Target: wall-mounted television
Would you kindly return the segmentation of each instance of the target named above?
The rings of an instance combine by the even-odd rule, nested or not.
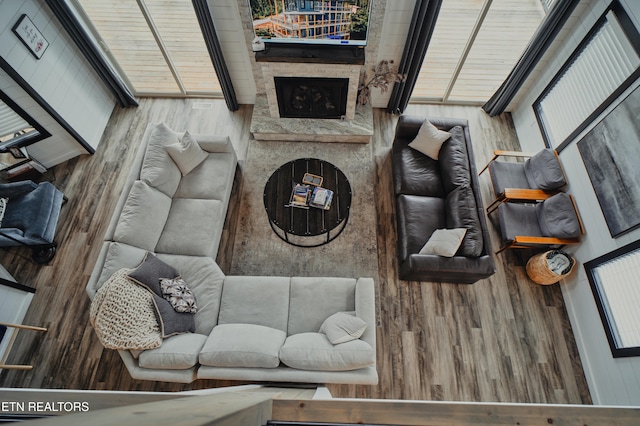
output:
[[[249,0],[255,36],[267,43],[291,43],[324,44],[362,46],[366,45],[371,0]]]

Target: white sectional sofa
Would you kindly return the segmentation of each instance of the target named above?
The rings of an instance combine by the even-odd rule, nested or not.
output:
[[[254,381],[359,384],[377,384],[374,282],[371,278],[225,276],[215,262],[232,186],[237,160],[230,140],[226,137],[192,135],[202,149],[208,152],[207,159],[183,177],[180,169],[167,153],[165,147],[184,137],[160,123],[148,126],[128,179],[109,226],[101,252],[86,289],[91,300],[105,282],[121,268],[135,268],[143,262],[148,251],[177,270],[196,296],[198,309],[194,316],[196,332],[178,334],[165,338],[160,347],[143,351],[119,350],[120,355],[133,378],[188,383],[198,378]],[[349,312],[367,325],[361,337],[334,345],[319,331],[326,319],[339,312]]]

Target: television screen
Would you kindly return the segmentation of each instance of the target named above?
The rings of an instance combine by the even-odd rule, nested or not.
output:
[[[255,35],[268,43],[276,43],[280,42],[289,43],[309,43],[347,45],[366,45],[370,0],[249,0]]]

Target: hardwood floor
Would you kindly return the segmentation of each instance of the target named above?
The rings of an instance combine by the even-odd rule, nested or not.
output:
[[[372,158],[376,163],[377,231],[381,324],[378,330],[378,368],[380,383],[376,386],[329,385],[334,397],[589,404],[591,401],[559,286],[537,286],[525,276],[521,255],[504,253],[496,257],[498,270],[495,276],[472,285],[408,282],[397,279],[395,215],[391,183],[390,147],[397,118],[381,110],[374,110],[375,135],[371,144]],[[0,386],[13,387],[173,391],[224,386],[238,382],[200,380],[188,385],[131,380],[116,351],[105,350],[98,341],[88,321],[89,300],[84,288],[97,257],[101,241],[125,177],[147,123],[165,121],[171,127],[195,132],[229,134],[239,155],[241,172],[250,138],[249,131],[252,108],[244,105],[237,113],[230,113],[222,100],[143,99],[137,109],[116,109],[96,155],[73,159],[49,172],[47,177],[69,197],[56,234],[61,248],[50,266],[37,266],[28,259],[29,251],[15,248],[0,252],[0,261],[18,281],[35,287],[37,291],[24,323],[49,327],[47,334],[20,332],[8,359],[9,363],[32,363],[33,371],[1,371]],[[509,114],[491,119],[475,107],[411,105],[406,114],[469,118],[477,165],[483,165],[494,148],[518,148],[518,143]],[[228,270],[234,241],[235,219],[240,215],[238,197],[243,186],[238,172],[218,260],[223,270]],[[489,179],[483,175],[481,181],[485,205],[489,199]],[[201,109],[203,102],[213,105],[211,109]]]

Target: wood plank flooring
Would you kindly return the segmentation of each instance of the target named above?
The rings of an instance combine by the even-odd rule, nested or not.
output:
[[[557,403],[587,404],[591,401],[559,287],[534,285],[525,275],[521,255],[504,253],[497,257],[498,271],[493,277],[471,286],[450,284],[408,282],[397,279],[395,212],[393,200],[389,151],[397,118],[381,110],[374,110],[375,137],[370,145],[376,166],[376,196],[381,325],[378,329],[378,369],[381,381],[377,386],[329,385],[334,397],[350,397],[464,401]],[[37,291],[25,323],[49,327],[47,334],[20,332],[9,358],[9,363],[32,363],[34,371],[1,371],[0,386],[15,387],[173,391],[224,386],[238,382],[216,381],[197,381],[189,385],[131,380],[116,351],[103,349],[88,322],[89,301],[84,289],[100,248],[101,241],[125,177],[147,123],[164,121],[174,129],[229,134],[239,155],[240,163],[218,260],[223,270],[228,270],[234,242],[235,219],[242,214],[238,201],[241,188],[241,172],[250,137],[251,106],[244,106],[236,113],[228,112],[222,100],[213,100],[211,110],[193,109],[194,100],[144,99],[137,109],[116,109],[96,154],[71,160],[48,173],[48,177],[69,197],[57,233],[60,251],[50,266],[38,266],[30,262],[28,250],[14,248],[0,252],[0,262],[21,282],[36,287]],[[509,114],[491,118],[475,107],[411,105],[406,114],[469,118],[477,165],[483,165],[494,148],[518,148],[518,143]],[[481,181],[485,205],[489,199],[489,179],[483,175]]]

